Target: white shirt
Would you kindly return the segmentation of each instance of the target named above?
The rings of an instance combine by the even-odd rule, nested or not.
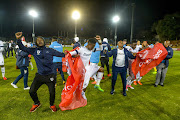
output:
[[[122,50],[118,49],[117,50],[117,55],[115,63],[116,68],[117,67],[124,67],[125,65],[125,60],[124,47]]]
[[[74,55],[75,55],[79,54],[82,61],[85,67],[89,65],[90,58],[92,53],[92,51],[87,49],[87,48],[83,46],[81,47],[80,47],[77,49],[78,53],[75,51],[69,53],[73,56]]]
[[[140,49],[141,47],[142,49],[142,45],[136,45],[136,50],[139,51]]]
[[[125,46],[125,48],[129,51],[131,51],[133,49],[129,46]]]

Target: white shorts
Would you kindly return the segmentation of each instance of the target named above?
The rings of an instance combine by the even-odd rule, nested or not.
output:
[[[4,64],[4,57],[2,56],[0,56],[0,66],[3,66]]]
[[[85,67],[86,71],[84,79],[83,88],[83,89],[87,87],[89,83],[90,77],[91,77],[95,74],[96,74],[100,67],[99,65],[98,67],[98,63],[89,63],[91,64]]]

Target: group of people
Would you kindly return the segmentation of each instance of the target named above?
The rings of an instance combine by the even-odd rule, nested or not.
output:
[[[24,89],[27,90],[29,89],[29,93],[34,103],[29,112],[34,112],[37,108],[41,106],[40,102],[37,95],[37,91],[43,83],[48,86],[50,95],[50,109],[54,112],[58,111],[54,104],[55,96],[55,87],[57,76],[57,70],[60,73],[64,84],[65,82],[64,75],[62,69],[62,57],[68,54],[74,57],[80,57],[86,70],[84,78],[84,81],[82,89],[82,98],[87,99],[85,95],[86,89],[88,86],[90,79],[94,79],[95,81],[91,83],[96,85],[93,87],[102,92],[105,91],[100,87],[100,83],[103,78],[104,80],[104,65],[106,65],[107,70],[108,74],[107,75],[108,77],[112,76],[111,90],[109,94],[114,95],[116,82],[118,73],[121,75],[123,86],[123,96],[127,96],[126,92],[128,88],[135,89],[131,85],[133,82],[136,86],[138,82],[138,84],[143,85],[140,81],[142,77],[140,77],[140,72],[136,76],[132,72],[131,68],[131,64],[136,57],[136,53],[140,51],[149,47],[153,47],[152,45],[148,45],[146,40],[140,46],[140,40],[136,43],[133,42],[130,46],[126,44],[127,42],[126,40],[118,41],[116,48],[112,49],[108,43],[108,39],[104,37],[103,42],[98,34],[95,38],[89,38],[87,42],[83,47],[79,42],[79,38],[77,37],[74,39],[75,41],[73,48],[75,50],[70,52],[66,51],[63,52],[63,46],[57,42],[57,37],[52,37],[52,44],[48,47],[46,47],[45,41],[42,36],[38,36],[35,43],[37,47],[27,47],[27,43],[21,40],[22,38],[22,31],[15,34],[19,48],[17,51],[17,59],[16,66],[20,69],[21,73],[11,85],[15,88],[18,88],[16,84],[24,76]],[[169,60],[173,55],[173,50],[169,46],[171,41],[165,41],[164,45],[168,53],[167,57],[157,66],[157,71],[155,87],[160,83],[161,86],[164,86],[164,81],[167,70],[169,64]],[[29,60],[28,55],[33,55],[36,62],[37,68],[38,70],[32,83],[30,88],[27,84]],[[112,75],[110,74],[109,67],[109,57],[113,56],[112,71]],[[101,66],[98,66],[99,60],[101,60]]]

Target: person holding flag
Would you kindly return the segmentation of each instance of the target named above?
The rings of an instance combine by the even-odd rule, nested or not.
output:
[[[164,82],[168,68],[169,64],[169,58],[170,60],[173,56],[173,50],[170,46],[169,48],[170,42],[171,41],[165,41],[164,43],[164,47],[165,47],[168,53],[168,55],[166,57],[157,67],[156,81],[154,87],[157,87],[160,82],[161,87],[162,86],[164,86]]]
[[[95,50],[97,51],[92,52],[90,59],[90,63],[91,69],[95,70],[96,69],[101,67],[99,66],[98,66],[100,54],[101,51]],[[92,77],[96,80],[91,84],[95,84],[94,88],[98,89],[99,91],[104,92],[104,91],[100,86],[100,82],[102,78],[104,73],[99,71],[100,72],[94,72],[96,73],[91,76]],[[99,35],[95,35],[97,36],[95,37],[97,42],[96,43],[94,48],[96,49],[100,49],[100,45],[99,45],[98,41],[101,41],[101,37]],[[103,68],[102,66],[101,68]]]
[[[103,75],[104,69],[101,67],[97,65],[94,66],[94,65],[91,64],[93,63],[89,64],[92,53],[93,52],[97,51],[101,51],[102,49],[102,44],[101,39],[98,40],[99,48],[95,48],[94,50],[95,45],[97,42],[98,41],[94,38],[90,38],[88,41],[88,45],[84,47],[84,46],[78,48],[74,51],[68,53],[72,56],[77,55],[79,55],[83,63],[86,70],[84,79],[82,95],[84,99],[87,99],[85,95],[85,92],[87,87],[89,83],[90,77],[97,73],[97,72],[101,72],[103,74],[97,75],[98,80],[99,79],[101,79]]]

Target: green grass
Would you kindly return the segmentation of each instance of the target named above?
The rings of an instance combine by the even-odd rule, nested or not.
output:
[[[61,92],[63,88],[62,80],[59,74],[58,77],[58,85],[56,88],[56,96],[55,103],[59,109],[56,113],[52,113],[49,107],[49,96],[48,87],[44,84],[38,91],[38,97],[41,102],[42,106],[33,113],[30,113],[29,111],[33,103],[28,92],[23,90],[23,78],[17,83],[18,89],[13,88],[9,83],[13,82],[20,73],[20,70],[15,69],[16,58],[12,57],[5,59],[6,75],[8,79],[7,82],[0,78],[0,120],[24,120],[28,119],[33,120],[77,120],[75,119],[82,120],[80,119],[89,120],[87,119],[94,120],[127,120],[125,119],[132,120],[138,119],[147,120],[179,120],[180,118],[180,60],[180,52],[174,51],[174,56],[170,61],[170,65],[168,69],[167,75],[165,80],[164,87],[158,86],[156,89],[154,86],[155,79],[155,75],[151,71],[141,79],[143,86],[137,85],[138,86],[132,86],[136,89],[132,90],[128,90],[126,98],[121,94],[122,90],[122,83],[119,75],[115,87],[116,91],[114,96],[110,95],[111,85],[111,78],[106,78],[101,82],[101,86],[106,92],[101,92],[94,89],[93,85],[90,83],[87,89],[86,96],[88,98],[88,102],[87,106],[70,111],[61,111],[58,106],[61,100]],[[29,70],[29,76],[28,85],[30,86],[37,70],[35,66],[33,71]],[[110,60],[110,65],[112,65],[112,57]],[[33,58],[33,65],[36,66],[34,60]],[[107,76],[107,72],[105,70],[105,76]],[[65,74],[65,78],[68,78],[67,74]]]

